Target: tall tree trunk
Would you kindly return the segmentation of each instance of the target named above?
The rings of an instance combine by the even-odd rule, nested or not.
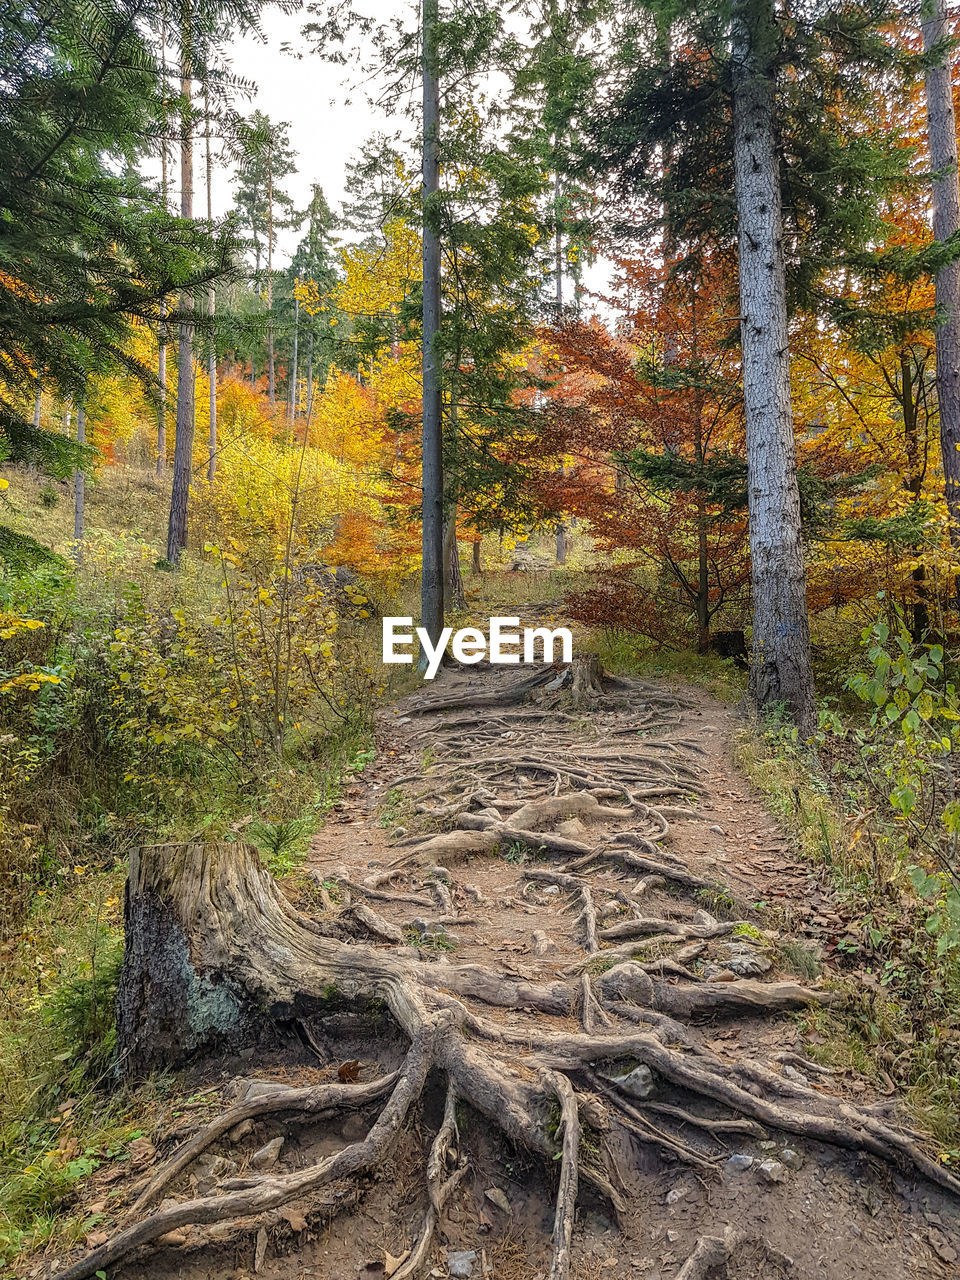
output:
[[[479,576],[482,572],[482,561],[481,557],[482,549],[482,535],[479,535],[474,541],[472,545],[472,570],[473,574]]]
[[[936,303],[941,322],[936,331],[936,376],[946,501],[950,517],[950,536],[954,547],[960,546],[960,261],[955,260],[937,272],[935,284]],[[958,145],[951,68],[951,51],[945,47],[926,67],[925,81],[930,161],[932,171],[933,233],[936,240],[945,241],[960,232],[960,181],[958,177]],[[924,0],[922,30],[924,51],[928,54],[949,39],[946,0]]]
[[[311,325],[308,334],[307,379],[306,404],[306,415],[308,426],[311,420],[313,401],[313,374],[314,352],[314,333]]]
[[[777,32],[772,0],[738,0],[733,19],[734,171],[736,188],[742,357],[748,476],[748,504],[754,611],[750,690],[759,707],[784,704],[803,734],[814,727],[814,700],[789,371],[789,354],[774,79]]]
[[[562,194],[560,172],[556,169],[554,179],[554,210],[555,226],[554,245],[555,267],[555,294],[556,308],[558,317],[562,314],[563,306],[563,265],[561,219],[560,203]],[[560,145],[555,138],[555,147]]]
[[[268,397],[271,410],[275,407],[275,360],[273,318],[273,287],[272,268],[274,228],[273,223],[273,184],[272,161],[272,140],[268,139],[268,182],[267,217],[268,223],[267,246],[267,296],[268,318]]]
[[[914,502],[918,499],[922,490],[926,464],[926,441],[920,438],[918,405],[911,354],[908,348],[902,348],[900,354],[900,408],[903,422],[904,440],[908,464],[907,468],[906,487]],[[923,544],[915,544],[913,550],[919,559],[910,576],[914,584],[914,601],[912,611],[911,636],[916,643],[922,643],[928,631],[930,622],[925,567],[922,560]]]
[[[217,448],[217,369],[215,329],[214,325],[216,310],[216,290],[212,281],[208,287],[208,313],[210,324],[208,363],[209,408],[208,455],[207,477],[209,482],[213,481],[216,470]],[[209,103],[209,84],[205,85],[206,149],[205,154],[206,170],[207,218],[211,233],[213,228],[212,199],[211,117]]]
[[[706,505],[698,501],[696,522],[698,539],[698,579],[696,612],[698,653],[703,654],[709,652],[710,646],[709,577],[709,555]]]
[[[457,520],[457,507],[455,502],[447,511],[444,524],[443,557],[445,572],[445,608],[460,610],[466,607],[466,600],[456,532]]]
[[[159,400],[157,414],[157,448],[156,473],[158,477],[165,475],[167,450],[166,431],[168,390],[167,369],[167,332],[165,324],[161,322],[158,333],[158,368]],[[166,52],[166,23],[163,19],[161,26],[162,105],[160,146],[161,162],[161,192],[164,211],[167,211],[168,203],[169,181],[167,143],[167,124],[166,107],[168,86]],[[166,297],[161,304],[163,316],[167,314],[168,307]]]
[[[171,500],[166,559],[173,565],[178,565],[187,542],[189,494],[191,480],[195,423],[195,394],[192,328],[189,317],[194,305],[192,295],[183,292],[180,297],[180,309],[183,316],[179,328],[176,432]],[[191,0],[182,0],[181,17],[181,92],[183,100],[181,147],[181,216],[188,219],[193,217],[193,128],[191,95],[193,63],[192,50],[193,33]]]
[[[438,642],[443,626],[443,476],[441,395],[436,343],[440,321],[440,247],[436,229],[439,182],[438,145],[439,113],[439,87],[436,50],[436,32],[438,0],[423,0],[422,68],[423,72],[423,151],[422,162],[424,218],[422,251],[423,259],[422,385],[423,389],[422,428],[422,580],[421,623],[434,645]]]
[[[35,429],[39,429],[41,424],[42,402],[42,383],[38,377],[36,388],[33,419],[33,425]]]
[[[74,472],[74,553],[77,564],[81,564],[85,521],[85,473],[81,468]],[[86,444],[86,430],[85,399],[82,393],[77,404],[77,441],[81,444]]]
[[[565,565],[567,558],[567,531],[565,522],[561,520],[556,524],[555,551],[556,565]]]
[[[294,335],[293,339],[292,362],[290,378],[289,413],[290,423],[292,432],[296,419],[299,345],[299,299],[295,297]]]
[[[167,450],[166,427],[168,390],[167,367],[167,345],[165,339],[165,330],[161,327],[158,349],[158,364],[159,400],[157,412],[157,444],[156,475],[161,476],[166,472],[166,456]],[[163,307],[164,315],[167,309],[165,301]]]

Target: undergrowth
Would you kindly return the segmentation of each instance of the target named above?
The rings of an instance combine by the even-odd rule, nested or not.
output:
[[[795,732],[775,724],[743,731],[736,746],[736,761],[763,795],[772,811],[795,837],[801,856],[820,867],[845,922],[832,959],[840,967],[846,1000],[837,1008],[812,1008],[798,1016],[806,1037],[805,1050],[816,1061],[860,1074],[885,1093],[901,1090],[912,1118],[933,1136],[945,1161],[960,1162],[960,968],[955,951],[938,954],[937,940],[927,928],[928,912],[912,890],[905,868],[909,864],[899,824],[876,812],[865,813],[856,803],[856,791],[845,788],[846,804],[840,803],[816,747],[798,744]],[[781,947],[783,964],[802,977],[814,977],[819,966],[815,955],[800,944]]]
[[[657,645],[648,638],[603,628],[593,633],[588,647],[596,651],[603,666],[614,674],[638,675],[645,678],[687,682],[699,685],[725,702],[736,702],[743,697],[746,687],[745,674],[739,670],[732,661],[712,653],[704,654]]]

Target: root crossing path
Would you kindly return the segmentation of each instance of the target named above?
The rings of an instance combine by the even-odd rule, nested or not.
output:
[[[566,668],[523,677],[500,668],[448,671],[428,689],[395,706],[381,727],[378,759],[320,832],[298,895],[280,891],[252,851],[239,844],[145,848],[132,862],[127,911],[149,941],[124,967],[120,1032],[130,1063],[149,1070],[178,1016],[170,999],[156,1011],[159,969],[184,986],[193,1013],[174,1033],[197,1054],[205,1034],[231,1069],[219,1112],[157,1142],[158,1153],[88,1251],[59,1261],[57,1276],[324,1278],[470,1277],[474,1280],[780,1280],[892,1280],[960,1275],[960,1184],[888,1097],[809,1058],[810,1012],[844,998],[819,963],[807,921],[831,906],[730,762],[733,716],[699,691],[606,677],[590,658]],[[242,1056],[223,1058],[230,1037]]]

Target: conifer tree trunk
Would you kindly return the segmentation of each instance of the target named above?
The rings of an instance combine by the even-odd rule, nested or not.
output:
[[[296,418],[299,347],[299,299],[295,297],[294,335],[293,340],[292,363],[290,379],[289,416],[292,431]]]
[[[165,474],[167,445],[166,437],[167,401],[168,395],[166,326],[161,322],[158,334],[158,366],[159,400],[157,415],[157,448],[156,473],[158,477]],[[166,93],[168,85],[166,55],[166,22],[161,22],[161,58],[163,111],[161,121],[160,151],[161,155],[161,192],[164,211],[167,212],[169,184],[167,141]],[[167,303],[165,298],[162,304],[163,316],[167,314]]]
[[[208,313],[210,321],[210,329],[208,362],[209,405],[208,460],[207,477],[209,482],[213,481],[216,470],[217,446],[217,369],[214,324],[216,309],[216,290],[212,281],[208,287]],[[212,195],[211,120],[209,105],[209,88],[205,85],[206,168],[207,218],[211,233],[213,228]]]
[[[75,558],[78,565],[82,562],[82,546],[85,522],[85,475],[82,469],[77,469],[74,475],[74,528]],[[77,403],[77,441],[81,444],[86,443],[86,430],[85,401],[82,395]]]
[[[438,142],[439,114],[439,87],[436,60],[436,30],[439,0],[423,0],[422,68],[423,72],[423,151],[422,162],[424,219],[423,234],[423,309],[422,342],[423,393],[422,424],[422,486],[423,494],[421,623],[434,644],[438,642],[443,626],[444,568],[443,563],[443,477],[441,396],[436,342],[440,320],[440,246],[434,222],[436,200],[439,188]]]
[[[936,305],[942,321],[936,331],[936,377],[946,501],[950,518],[950,536],[954,547],[960,546],[960,262],[956,259],[937,272],[935,284]],[[934,177],[932,189],[934,238],[942,243],[960,232],[960,181],[958,177],[958,144],[952,80],[950,50],[944,49],[926,67],[925,82],[930,161]],[[924,51],[928,54],[949,38],[946,0],[924,0],[922,30]]]
[[[157,415],[157,446],[156,473],[158,477],[163,475],[166,470],[166,423],[168,388],[167,369],[167,345],[164,339],[164,331],[161,327],[158,349],[158,360],[159,400]],[[163,309],[166,314],[166,303]]]
[[[35,398],[33,421],[34,428],[39,430],[41,424],[42,402],[42,384],[38,377]]]
[[[457,507],[455,503],[447,512],[444,527],[444,545],[443,556],[445,568],[445,607],[452,609],[465,609],[466,600],[456,532],[457,520]]]
[[[313,401],[313,373],[314,351],[314,334],[311,326],[308,335],[307,376],[306,409],[306,416],[308,424],[311,420]]]
[[[777,31],[772,0],[737,0],[733,23],[734,162],[737,210],[742,356],[748,475],[748,504],[753,593],[753,649],[750,678],[751,693],[760,707],[784,704],[803,733],[811,731],[814,724],[814,701],[789,372],[789,354],[774,76]]]
[[[193,309],[193,300],[188,292],[180,296],[180,308],[183,318],[179,325],[177,407],[173,475],[167,549],[167,558],[171,564],[178,565],[187,541],[189,495],[195,426],[195,393],[192,331],[189,316]],[[192,53],[193,34],[191,0],[182,0],[181,15],[181,91],[183,99],[181,146],[181,216],[188,219],[193,217],[193,128],[191,99],[193,62]]]

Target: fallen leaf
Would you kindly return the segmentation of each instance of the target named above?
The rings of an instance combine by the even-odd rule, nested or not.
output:
[[[341,1064],[338,1069],[338,1079],[342,1082],[352,1083],[358,1081],[360,1069],[360,1064],[358,1060],[350,1060]]]
[[[138,1166],[151,1162],[156,1157],[156,1150],[149,1138],[141,1137],[131,1142],[128,1149],[131,1165]]]
[[[389,1251],[385,1251],[384,1266],[384,1273],[386,1277],[391,1277],[394,1273],[410,1255],[410,1250],[406,1249],[399,1257],[394,1257]]]
[[[281,1213],[281,1217],[289,1224],[293,1231],[297,1232],[301,1232],[307,1229],[308,1224],[306,1219],[300,1211],[292,1208],[286,1208]]]
[[[511,1205],[506,1195],[500,1188],[494,1187],[484,1190],[485,1197],[504,1212],[508,1214],[512,1213]]]

